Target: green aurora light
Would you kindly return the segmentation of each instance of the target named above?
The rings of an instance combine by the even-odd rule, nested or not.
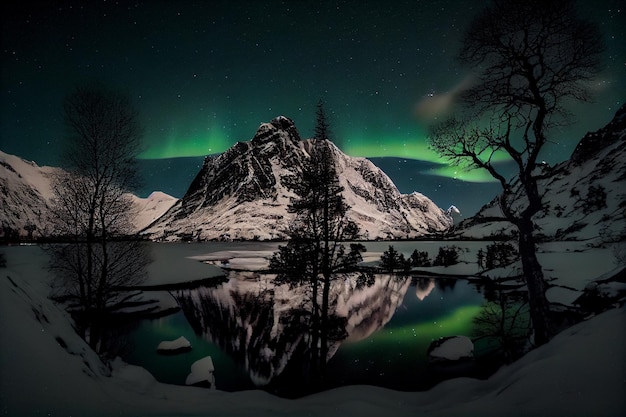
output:
[[[425,138],[421,138],[408,141],[404,138],[392,138],[382,140],[378,140],[367,138],[353,138],[348,141],[342,143],[340,147],[343,151],[352,156],[365,157],[392,157],[412,159],[441,164],[443,163],[441,156],[431,149],[426,142]]]
[[[118,2],[86,2],[80,7],[61,7],[55,2],[18,2],[1,14],[3,59],[0,102],[0,150],[46,165],[57,166],[66,135],[59,117],[63,96],[78,84],[94,81],[125,91],[136,101],[146,132],[142,162],[222,153],[237,141],[250,140],[257,125],[281,114],[294,119],[303,138],[312,136],[316,104],[321,97],[327,105],[336,145],[350,156],[408,159],[436,164],[425,181],[456,179],[458,183],[496,187],[483,171],[464,172],[454,168],[428,147],[426,123],[447,113],[468,75],[455,59],[463,29],[475,12],[460,0],[438,2],[406,2],[390,7],[386,2],[368,2],[366,7],[353,7],[342,2],[289,2],[289,7],[278,1],[224,2],[137,2],[129,8]],[[612,0],[605,2],[579,2],[580,11],[601,25],[608,46],[605,54],[606,68],[594,82],[594,102],[570,109],[577,119],[571,126],[561,126],[542,158],[551,164],[561,162],[573,150],[579,137],[606,124],[622,102],[625,83],[624,15]],[[149,164],[154,184],[175,177],[168,167],[177,162]],[[402,160],[387,164],[399,173]],[[446,190],[455,201],[460,190]],[[480,200],[486,196],[466,194],[465,198]],[[416,180],[421,172],[404,172]],[[183,188],[187,178],[179,178]]]
[[[349,135],[351,139],[346,141],[338,141],[338,146],[349,155],[357,157],[390,157],[416,160],[436,164],[436,167],[422,172],[422,174],[453,179],[466,182],[479,183],[492,183],[497,181],[487,171],[479,169],[469,169],[449,164],[429,146],[425,137],[421,137],[409,140],[403,137],[386,137],[383,141],[372,138]],[[207,128],[206,132],[200,133],[195,129],[191,132],[186,132],[173,126],[164,139],[154,143],[139,155],[139,159],[152,160],[185,157],[197,157],[224,152],[235,143],[225,131],[218,127]],[[509,157],[502,152],[497,152],[492,159],[496,163],[510,161]]]
[[[151,146],[139,155],[139,159],[163,159],[183,157],[205,156],[211,154],[220,153],[226,151],[232,144],[225,133],[219,129],[213,128],[206,129],[207,133],[193,133],[190,137],[173,128],[164,140],[157,146]]]

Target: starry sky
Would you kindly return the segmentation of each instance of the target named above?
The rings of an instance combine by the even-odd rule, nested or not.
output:
[[[454,60],[463,31],[482,3],[464,0],[318,1],[75,1],[6,1],[1,5],[1,44],[0,149],[44,165],[57,165],[64,134],[61,106],[62,98],[76,85],[96,81],[129,94],[137,105],[145,132],[140,165],[148,187],[157,187],[181,197],[205,155],[222,152],[238,141],[251,140],[259,124],[282,114],[293,119],[303,137],[312,137],[317,101],[324,99],[336,143],[348,155],[368,157],[386,171],[403,192],[421,191],[441,205],[456,204],[474,211],[493,196],[498,189],[483,172],[465,173],[447,165],[426,146],[426,127],[449,109],[455,93],[467,82],[467,71]],[[580,1],[579,10],[599,25],[605,37],[604,70],[593,84],[595,103],[574,106],[575,123],[553,133],[552,142],[543,157],[550,163],[565,160],[584,133],[606,125],[623,101],[626,90],[626,11],[620,0]]]

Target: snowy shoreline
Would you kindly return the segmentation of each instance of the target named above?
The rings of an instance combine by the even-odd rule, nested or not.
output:
[[[117,362],[111,371],[75,333],[67,314],[48,299],[47,273],[42,273],[42,259],[31,259],[23,249],[32,251],[37,248],[6,248],[8,267],[0,270],[0,332],[7,336],[0,343],[0,410],[4,415],[119,415],[123,416],[174,415],[304,415],[321,416],[340,415],[379,416],[384,413],[393,415],[472,416],[530,415],[605,416],[625,415],[626,409],[623,393],[626,389],[626,336],[623,330],[626,323],[626,307],[612,309],[564,330],[548,344],[532,351],[514,364],[501,369],[486,381],[463,378],[446,381],[425,392],[400,392],[369,386],[351,386],[324,392],[295,400],[285,400],[257,390],[232,393],[158,383],[145,369]],[[594,248],[591,253],[573,264],[563,265],[562,260],[548,256],[543,260],[554,275],[567,271],[568,287],[583,288],[589,282],[590,257],[594,258],[595,279],[616,268]],[[208,266],[191,260],[204,269]]]

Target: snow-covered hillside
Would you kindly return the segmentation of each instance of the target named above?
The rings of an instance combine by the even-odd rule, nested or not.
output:
[[[50,201],[55,196],[50,183],[55,173],[62,172],[60,168],[46,166],[40,167],[34,162],[25,160],[17,156],[11,155],[0,151],[0,194],[2,198],[2,204],[0,204],[0,236],[8,232],[17,233],[21,236],[27,236],[28,232],[25,227],[34,224],[33,236],[37,237],[46,230],[46,215]],[[134,220],[135,230],[143,229],[168,210],[178,200],[162,192],[156,191],[146,198],[141,198],[131,195],[134,202],[136,216]]]
[[[10,229],[22,236],[26,236],[28,232],[24,227],[33,225],[38,229],[33,231],[37,236],[37,230],[43,230],[48,201],[52,198],[53,194],[50,184],[51,178],[60,169],[46,166],[40,167],[34,162],[25,160],[13,155],[0,151],[0,194],[2,198],[2,204],[0,204],[0,224],[2,228],[0,234],[4,235]]]
[[[132,197],[136,207],[137,213],[134,220],[134,223],[136,230],[142,230],[159,218],[173,206],[178,199],[160,191],[154,191],[147,198],[142,198],[132,195]]]
[[[546,239],[571,240],[595,239],[609,241],[622,238],[626,232],[626,105],[616,113],[613,120],[605,127],[595,132],[589,133],[580,141],[570,159],[553,167],[542,166],[546,178],[540,181],[540,188],[543,192],[544,210],[534,217],[538,235],[543,235]],[[503,233],[510,233],[512,226],[503,222],[489,222],[489,217],[502,217],[497,198],[482,208],[476,216],[461,223],[455,227],[454,234],[467,238],[481,238]]]
[[[293,214],[287,212],[287,206],[294,195],[283,184],[282,176],[299,174],[312,146],[310,139],[302,141],[291,119],[281,116],[268,123],[261,124],[252,140],[238,143],[217,157],[208,157],[184,197],[167,213],[145,231],[155,239],[173,240],[188,239],[208,240],[213,239],[283,239]],[[446,230],[452,223],[452,219],[423,194],[402,195],[386,174],[366,159],[349,157],[330,142],[325,142],[333,156],[340,183],[344,188],[344,198],[351,209],[347,215],[360,226],[362,237],[366,239],[415,237]]]

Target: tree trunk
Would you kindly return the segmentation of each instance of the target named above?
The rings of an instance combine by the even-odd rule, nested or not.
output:
[[[319,368],[319,359],[320,321],[318,297],[319,280],[317,276],[317,268],[314,268],[314,275],[312,278],[312,304],[311,327],[311,368],[313,371],[313,375],[317,375]]]
[[[534,342],[536,346],[542,345],[548,342],[553,334],[553,330],[549,314],[549,303],[545,295],[546,288],[542,268],[538,261],[536,254],[536,247],[533,232],[533,222],[529,219],[522,219],[517,223],[519,231],[519,249],[524,277],[527,285],[531,320],[534,331]]]
[[[102,255],[101,253],[102,259],[100,269],[100,275],[97,287],[97,292],[96,307],[99,314],[103,314],[106,308],[106,288],[109,282],[108,269],[109,264],[108,253],[108,240],[107,227],[105,219],[105,215],[102,208],[105,203],[104,198],[102,198],[100,204],[100,211],[99,215],[101,232],[100,241]]]
[[[320,362],[320,376],[324,378],[326,364],[328,353],[328,340],[329,324],[328,320],[329,304],[329,298],[331,278],[330,273],[326,273],[324,277],[322,292],[321,321],[321,325]]]

